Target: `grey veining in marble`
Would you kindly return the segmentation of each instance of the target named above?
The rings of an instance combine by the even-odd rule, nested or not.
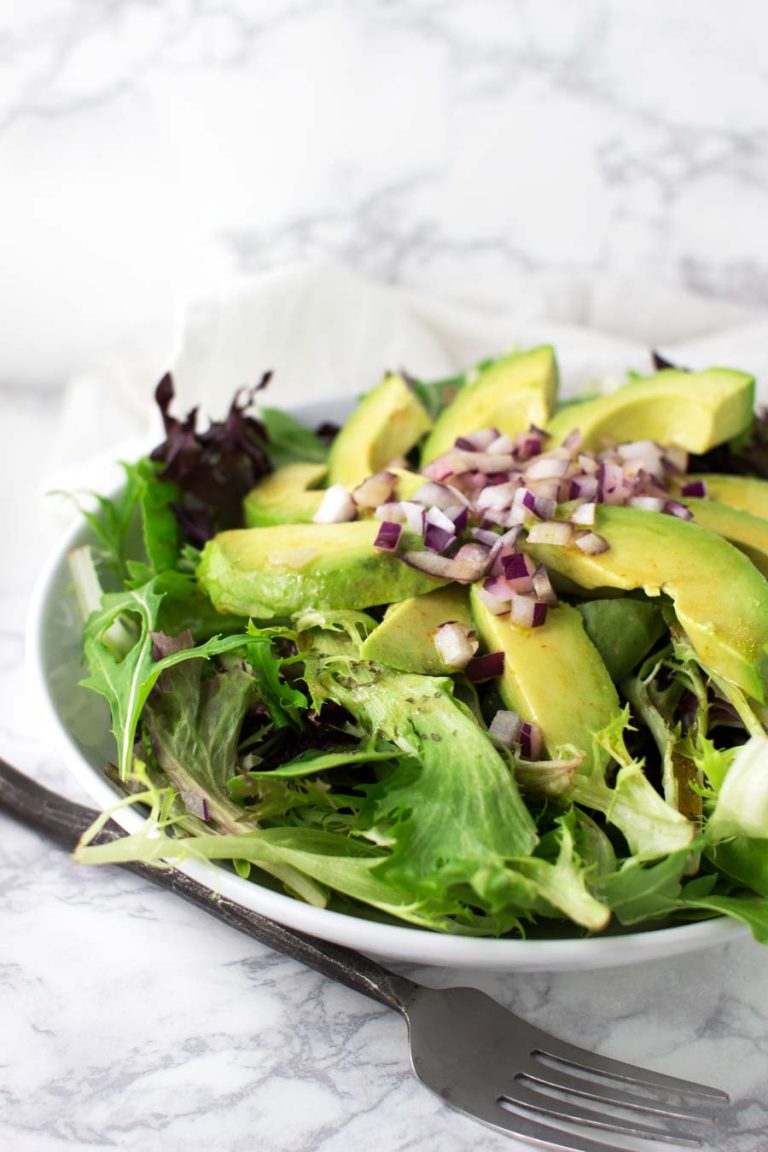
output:
[[[51,523],[30,477],[54,454],[63,411],[57,384],[104,358],[144,350],[161,359],[180,284],[193,274],[208,280],[324,251],[387,279],[481,299],[502,298],[521,273],[553,270],[652,277],[753,307],[768,304],[768,68],[765,55],[768,12],[762,0],[630,3],[556,0],[410,0],[316,3],[295,0],[38,1],[0,5],[0,382],[0,753],[46,782],[82,800],[42,738],[23,685],[23,624],[30,586],[48,545]],[[4,1152],[59,1152],[70,1149],[344,1152],[366,1146],[376,1152],[502,1152],[518,1145],[444,1109],[409,1074],[403,1024],[388,1012],[264,950],[125,873],[81,870],[0,815],[0,1149]],[[685,958],[608,972],[484,977],[463,973],[542,1027],[607,1053],[721,1085],[735,1095],[738,1121],[707,1152],[765,1152],[768,1147],[768,953],[746,941]],[[459,976],[431,969],[424,980],[443,984]]]

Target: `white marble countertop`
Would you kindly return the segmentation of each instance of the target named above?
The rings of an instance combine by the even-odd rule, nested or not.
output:
[[[486,299],[500,298],[528,270],[637,275],[714,294],[750,308],[768,305],[768,73],[763,54],[768,18],[759,0],[718,3],[505,2],[305,3],[289,0],[88,4],[78,0],[43,0],[0,17],[0,157],[4,206],[0,221],[0,540],[0,754],[76,799],[84,799],[42,739],[22,676],[24,618],[30,587],[51,540],[35,481],[54,456],[67,402],[59,386],[106,355],[165,350],[180,278],[267,267],[297,255],[328,251],[383,277]],[[339,1152],[366,1146],[379,1152],[503,1152],[518,1145],[444,1109],[409,1073],[404,1025],[394,1015],[233,933],[194,909],[118,870],[85,870],[0,815],[0,1148],[12,1152],[78,1149]],[[764,1152],[768,1146],[768,952],[745,940],[691,956],[612,971],[500,976],[424,971],[427,983],[475,982],[542,1027],[608,1054],[722,1086],[737,1100],[737,1122],[707,1152]]]

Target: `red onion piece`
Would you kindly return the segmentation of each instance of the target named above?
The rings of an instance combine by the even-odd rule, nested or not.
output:
[[[185,790],[181,790],[179,795],[187,812],[208,823],[210,817],[209,806],[207,798],[195,792]]]
[[[549,521],[544,523],[534,524],[528,529],[528,542],[532,544],[546,544],[566,547],[573,543],[576,532],[572,524],[566,521]]]
[[[396,552],[402,535],[402,524],[385,520],[381,525],[374,541],[374,548],[380,551],[391,552]]]
[[[602,536],[593,532],[587,532],[582,534],[578,535],[575,542],[577,547],[586,554],[591,555],[601,554],[609,549],[609,542]]]
[[[512,623],[525,628],[533,628],[541,626],[545,623],[548,609],[547,604],[530,595],[513,594],[510,606],[510,619]]]
[[[671,500],[667,500],[663,508],[663,513],[675,516],[683,520],[693,520],[693,512],[683,504],[677,501]]]
[[[476,431],[465,436],[459,437],[455,443],[456,448],[472,451],[485,451],[500,435],[499,430],[495,428],[489,428]]]
[[[443,553],[455,540],[455,533],[451,524],[451,530],[447,530],[434,523],[427,523],[424,535],[425,548],[437,553]]]
[[[503,599],[487,589],[485,585],[478,585],[475,590],[474,594],[481,601],[488,611],[495,615],[501,615],[509,612],[509,599]]]
[[[517,712],[505,710],[498,710],[494,716],[487,731],[491,737],[511,748],[518,742],[523,721]]]
[[[508,509],[512,504],[516,492],[520,487],[520,481],[509,481],[501,484],[490,485],[482,489],[475,502],[478,510],[491,509]]]
[[[577,507],[572,513],[570,517],[571,523],[583,526],[592,527],[595,522],[597,505],[593,502],[585,502]]]
[[[640,496],[630,497],[627,502],[630,507],[638,508],[645,511],[662,512],[665,507],[665,499],[654,496],[642,495]]]
[[[489,565],[489,551],[478,543],[470,543],[462,546],[453,558],[445,557],[426,549],[422,551],[411,551],[400,554],[400,558],[411,567],[442,579],[455,580],[460,583],[472,583],[484,576]]]
[[[539,565],[533,574],[532,579],[533,591],[537,600],[554,607],[558,605],[558,598],[547,571],[544,565]]]
[[[485,450],[492,455],[510,455],[514,453],[515,449],[515,443],[507,434],[500,434],[492,441],[487,445]]]
[[[569,499],[573,499],[582,498],[591,501],[595,500],[598,494],[598,484],[597,477],[593,475],[582,474],[571,478],[569,488]]]
[[[455,531],[453,520],[446,515],[439,507],[433,506],[426,511],[425,521],[427,526],[431,525],[440,528],[454,535]]]
[[[433,640],[443,662],[449,668],[463,669],[477,652],[479,645],[474,632],[458,622],[450,621],[439,626],[434,635]]]
[[[525,472],[527,483],[535,479],[558,479],[566,474],[570,466],[570,460],[556,457],[549,454],[539,456],[527,465]]]
[[[342,484],[337,484],[328,488],[324,494],[321,502],[313,518],[314,523],[338,523],[356,520],[357,512],[355,503],[347,489]]]
[[[353,490],[352,497],[357,505],[364,508],[371,509],[383,503],[390,501],[395,489],[397,478],[390,472],[382,471],[366,479]]]
[[[538,725],[533,723],[523,722],[520,729],[519,738],[521,758],[529,760],[536,760],[540,759],[543,751],[543,742],[541,730]]]
[[[388,502],[380,505],[374,510],[374,517],[382,521],[391,521],[399,523],[404,523],[406,518],[404,510],[401,502]]]
[[[401,506],[407,526],[409,531],[414,533],[423,537],[426,524],[426,509],[420,504],[410,501],[402,501]]]
[[[504,670],[504,651],[500,651],[473,658],[467,665],[465,671],[469,680],[475,683],[483,682],[501,676]]]
[[[695,480],[681,486],[681,493],[684,497],[693,498],[706,498],[708,493],[706,481],[702,480]]]

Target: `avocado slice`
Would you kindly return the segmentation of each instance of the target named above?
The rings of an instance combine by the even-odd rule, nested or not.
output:
[[[750,513],[709,499],[685,498],[684,503],[693,511],[695,522],[704,528],[723,537],[745,554],[764,576],[768,577],[768,521]]]
[[[389,603],[430,591],[446,583],[413,569],[393,555],[376,551],[372,546],[380,525],[376,520],[331,524],[299,524],[231,530],[220,533],[205,545],[196,577],[218,611],[262,619],[291,615],[306,609],[358,609]]]
[[[294,523],[311,523],[322,499],[322,492],[315,490],[324,479],[327,469],[325,463],[291,463],[277,469],[263,478],[245,497],[243,503],[244,520],[247,527],[258,527]]]
[[[568,744],[585,753],[587,765],[604,770],[611,758],[605,750],[594,745],[593,734],[616,722],[623,713],[617,691],[596,648],[587,635],[582,617],[578,610],[564,603],[549,610],[544,626],[528,629],[511,623],[508,615],[494,615],[483,603],[472,586],[470,597],[471,610],[477,632],[488,651],[504,651],[504,671],[497,684],[502,701],[526,721],[539,724],[547,752],[552,759]]]
[[[554,416],[547,427],[551,446],[559,445],[574,428],[580,429],[586,449],[599,450],[608,444],[642,440],[653,440],[661,444],[674,445],[699,454],[742,433],[752,425],[754,400],[754,378],[745,373],[727,369],[714,368],[699,372],[687,372],[675,369],[666,369],[652,376],[635,379],[612,393],[567,407]]]
[[[243,503],[244,520],[247,527],[262,527],[296,523],[312,523],[325,492],[314,487],[325,477],[326,465],[307,463],[294,463],[282,467],[264,477],[245,497]],[[397,480],[394,499],[407,501],[426,482],[423,476],[405,469],[393,468],[392,472]]]
[[[711,474],[686,474],[675,485],[675,490],[678,495],[683,486],[695,481],[705,482],[708,499],[748,512],[756,516],[768,519],[768,481],[746,476]]]
[[[384,469],[394,460],[406,454],[430,428],[431,420],[427,411],[400,375],[388,374],[381,383],[364,397],[333,441],[328,458],[329,485],[340,483],[351,489],[368,477]]]
[[[471,629],[473,625],[466,588],[454,584],[392,605],[387,610],[382,621],[368,636],[361,648],[361,658],[384,664],[399,671],[429,675],[442,675],[455,670],[445,665],[434,642],[434,634],[441,625],[450,621],[456,621]]]
[[[768,686],[768,582],[749,560],[726,540],[692,521],[629,507],[600,505],[597,509],[595,530],[609,542],[608,551],[588,556],[578,548],[526,543],[525,549],[539,562],[585,589],[607,588],[642,589],[651,597],[666,593],[672,598],[678,620],[688,636],[703,666],[738,686],[750,696],[764,703]]]
[[[511,436],[528,429],[532,423],[543,427],[553,412],[558,386],[558,369],[552,346],[541,346],[525,352],[516,352],[492,362],[480,370],[476,379],[463,386],[451,403],[438,417],[422,449],[422,465],[449,451],[459,437],[481,429],[494,427]]]

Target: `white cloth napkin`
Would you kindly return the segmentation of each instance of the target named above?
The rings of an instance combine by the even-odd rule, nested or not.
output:
[[[768,315],[645,282],[548,274],[513,279],[501,300],[483,300],[482,285],[468,285],[465,301],[369,281],[342,264],[326,261],[289,267],[258,277],[238,280],[208,297],[190,299],[182,311],[170,365],[177,384],[177,412],[198,404],[205,415],[222,416],[236,388],[257,381],[266,368],[275,372],[264,403],[289,407],[333,397],[358,395],[375,385],[384,370],[404,367],[428,379],[447,375],[513,346],[549,342],[556,346],[565,391],[573,394],[598,377],[607,386],[622,379],[629,368],[650,372],[649,348],[656,347],[685,366],[700,368],[716,365],[743,368],[758,376],[763,403],[768,399]],[[46,487],[77,488],[87,471],[88,486],[97,488],[118,482],[112,461],[134,457],[160,430],[159,418],[151,397],[158,371],[139,361],[108,365],[72,381],[66,393],[55,478],[46,477]]]

